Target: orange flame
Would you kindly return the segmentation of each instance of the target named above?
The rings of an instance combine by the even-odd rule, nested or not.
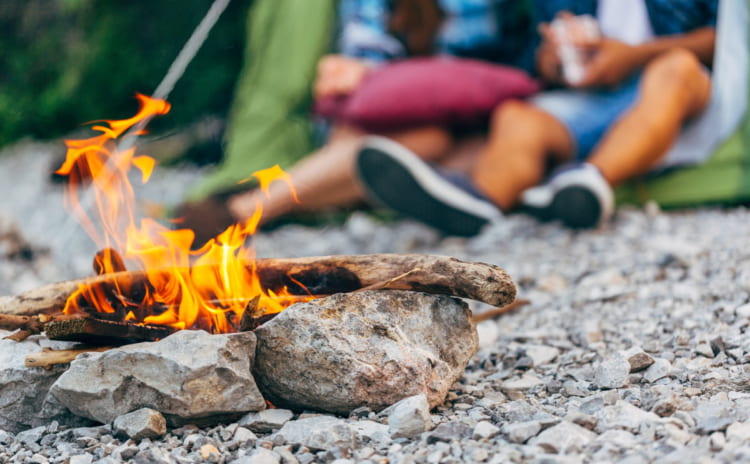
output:
[[[92,238],[104,252],[97,255],[96,264],[105,274],[121,270],[122,265],[111,249],[118,251],[130,270],[140,278],[114,279],[110,289],[102,285],[82,285],[68,300],[64,310],[65,314],[94,311],[116,315],[119,319],[143,323],[167,325],[181,329],[202,328],[215,333],[237,331],[239,322],[251,301],[256,315],[281,311],[294,298],[283,292],[279,295],[262,287],[255,268],[253,249],[245,244],[256,230],[262,214],[261,203],[256,204],[255,214],[244,223],[232,225],[197,251],[190,251],[196,234],[190,229],[173,230],[149,218],[136,220],[134,191],[128,177],[131,167],[139,169],[142,183],[147,182],[155,166],[155,160],[147,156],[136,156],[134,147],[117,152],[115,141],[133,127],[155,116],[165,114],[171,109],[168,102],[137,94],[141,107],[136,116],[123,120],[107,120],[92,127],[99,135],[83,140],[67,140],[67,159],[56,173],[69,176],[66,204],[74,213]],[[285,181],[297,199],[288,175],[277,166],[253,174],[264,192],[275,179]],[[82,186],[89,181],[99,216],[91,219],[80,202]]]

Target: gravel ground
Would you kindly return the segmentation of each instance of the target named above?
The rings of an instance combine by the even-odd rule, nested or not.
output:
[[[613,462],[750,462],[750,250],[747,236],[750,214],[746,209],[704,209],[670,214],[651,208],[621,210],[612,225],[597,231],[571,232],[555,224],[540,225],[525,217],[512,216],[473,239],[441,238],[429,229],[409,221],[383,225],[363,214],[353,214],[345,224],[323,230],[290,225],[255,238],[259,256],[292,256],[394,252],[432,253],[497,264],[505,268],[518,284],[520,298],[530,299],[531,304],[498,320],[480,323],[480,348],[443,406],[431,412],[425,431],[404,437],[387,428],[388,416],[365,411],[336,421],[327,416],[294,416],[288,424],[309,424],[307,435],[318,429],[318,436],[295,437],[255,425],[252,418],[212,428],[187,427],[170,431],[161,438],[135,441],[117,436],[110,426],[64,430],[55,423],[14,436],[0,431],[0,462],[138,463],[237,462],[243,463],[372,462],[535,462],[542,463]],[[61,189],[45,182],[55,147],[25,142],[0,156],[0,173],[7,178],[0,186],[6,200],[0,207],[0,256],[0,293],[16,293],[43,283],[89,274],[93,246],[78,229],[67,238],[60,234],[68,220],[61,208]],[[188,169],[158,173],[143,195],[171,206],[199,173]],[[19,247],[12,235],[13,223],[31,246]]]

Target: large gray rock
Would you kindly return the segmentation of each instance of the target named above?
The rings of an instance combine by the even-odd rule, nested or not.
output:
[[[0,429],[14,433],[33,427],[44,425],[54,420],[61,424],[73,426],[85,425],[90,422],[72,414],[55,399],[48,395],[51,386],[66,369],[68,365],[57,365],[47,369],[39,367],[27,368],[24,364],[25,357],[29,354],[40,352],[44,348],[62,349],[71,346],[66,342],[51,342],[40,336],[32,336],[21,342],[0,339]],[[0,338],[5,336],[11,332],[0,330]]]
[[[379,410],[409,396],[425,394],[431,408],[442,403],[450,387],[462,374],[478,343],[476,330],[466,303],[453,298],[405,291],[366,291],[336,295],[289,307],[277,317],[257,329],[258,346],[254,373],[262,391],[274,404],[299,409],[312,409],[344,414],[363,406]]]
[[[144,407],[160,411],[173,426],[189,422],[210,422],[231,417],[238,417],[244,413],[265,409],[265,402],[257,388],[251,373],[255,347],[255,336],[250,332],[226,335],[211,335],[202,331],[180,331],[160,341],[130,345],[100,353],[82,355],[72,363],[70,369],[58,378],[51,388],[51,394],[76,414],[107,424],[119,416]]]

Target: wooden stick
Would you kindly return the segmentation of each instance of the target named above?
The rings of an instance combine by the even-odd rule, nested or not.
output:
[[[375,283],[355,290],[357,292],[372,290],[378,290],[391,288],[394,283],[422,269],[416,268],[393,278],[389,279],[385,281]]]
[[[50,315],[44,314],[32,316],[24,316],[0,314],[0,329],[11,330],[20,330],[29,332],[29,335],[33,334],[37,334],[43,331],[45,324],[53,321],[57,321],[75,319],[82,317],[81,315],[68,315],[58,314]]]
[[[113,347],[104,346],[102,347],[94,347],[77,349],[61,350],[54,351],[52,350],[44,350],[38,353],[33,353],[26,356],[24,361],[25,367],[43,367],[47,368],[55,365],[68,363],[75,359],[79,354],[89,352],[99,352],[108,350]]]
[[[130,322],[111,321],[98,319],[91,317],[84,317],[75,319],[50,322],[44,326],[45,333],[50,339],[61,340],[78,341],[95,345],[107,345],[159,340],[175,332],[176,328],[165,326],[149,324],[137,324]]]
[[[529,299],[518,299],[507,305],[479,313],[472,316],[473,321],[477,323],[493,319],[517,310],[531,303]]]
[[[260,259],[254,262],[248,262],[246,266],[255,268],[264,288],[278,292],[285,288],[291,293],[301,295],[312,294],[320,296],[352,291],[390,281],[388,288],[449,295],[477,300],[496,306],[503,306],[513,301],[516,291],[514,283],[504,270],[497,266],[481,263],[463,262],[451,257],[410,254],[377,254],[375,255],[335,256],[277,259]],[[110,285],[127,282],[132,286],[145,285],[145,274],[140,271],[128,271],[43,286],[17,296],[0,298],[0,314],[29,315],[58,312],[62,310],[68,297],[81,285]]]
[[[3,338],[5,340],[11,340],[16,342],[20,342],[24,340],[35,333],[25,329],[21,329]]]

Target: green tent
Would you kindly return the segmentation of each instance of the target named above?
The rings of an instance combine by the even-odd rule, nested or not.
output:
[[[254,0],[248,15],[246,45],[243,67],[239,76],[229,120],[222,163],[190,193],[189,200],[199,200],[215,193],[230,190],[241,180],[247,178],[254,172],[278,164],[286,169],[313,149],[313,130],[310,115],[311,97],[311,84],[315,78],[317,62],[328,49],[335,16],[335,0]]]
[[[714,98],[724,98],[725,105],[717,112],[705,115],[709,119],[726,118],[728,113],[733,111],[743,119],[734,133],[719,143],[707,161],[698,165],[671,170],[662,174],[634,180],[620,187],[616,193],[618,203],[642,204],[647,201],[654,201],[664,208],[672,208],[710,204],[737,204],[750,202],[750,118],[747,114],[747,105],[738,104],[736,98],[744,98],[746,104],[750,97],[750,79],[748,75],[748,56],[750,47],[749,26],[750,1],[721,0],[717,27],[718,33],[714,72]],[[718,76],[720,71],[726,76],[733,75],[727,81]],[[716,134],[703,132],[703,138],[710,138]],[[746,114],[742,116],[737,110],[743,108]]]

